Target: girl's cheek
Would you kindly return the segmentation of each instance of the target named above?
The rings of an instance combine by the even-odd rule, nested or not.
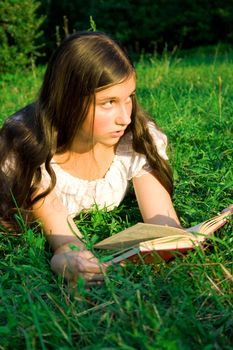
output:
[[[106,127],[108,123],[106,119],[104,118],[101,119],[103,120],[96,120],[94,126],[94,132],[97,134],[106,128]]]

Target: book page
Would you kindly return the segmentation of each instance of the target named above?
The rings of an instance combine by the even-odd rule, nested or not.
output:
[[[100,242],[94,245],[95,248],[102,249],[123,249],[129,247],[135,246],[141,242],[150,240],[154,239],[155,240],[161,238],[165,238],[179,235],[180,236],[189,237],[194,238],[193,234],[189,233],[182,229],[167,226],[141,223],[135,225],[112,236],[107,238]]]
[[[229,217],[232,216],[232,208],[230,207],[226,209],[221,213],[208,220],[205,221],[195,226],[191,227],[186,230],[188,232],[198,232],[204,235],[209,235],[211,234],[221,227],[227,222],[227,218],[231,218]],[[205,238],[201,239],[201,236],[200,235],[200,240],[205,240],[203,239]]]
[[[154,240],[146,241],[139,243],[140,251],[140,252],[159,251],[170,251],[182,249],[191,249],[199,244],[199,240],[195,237],[191,238],[192,237],[178,236],[171,236],[169,237],[165,237]]]

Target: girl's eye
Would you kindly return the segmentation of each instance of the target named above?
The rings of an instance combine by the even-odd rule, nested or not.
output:
[[[108,109],[112,108],[114,104],[114,103],[118,103],[117,100],[113,99],[111,100],[103,101],[101,104],[102,107]],[[135,94],[133,92],[133,94],[127,97],[125,101],[126,105],[127,104],[132,102],[132,98]]]
[[[103,107],[106,108],[111,108],[113,106],[114,100],[110,100],[108,101],[107,101],[103,103],[102,104]]]

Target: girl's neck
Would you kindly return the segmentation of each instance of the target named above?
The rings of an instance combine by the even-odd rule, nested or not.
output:
[[[115,155],[115,147],[108,147],[101,145],[97,147],[86,150],[80,148],[79,152],[72,150],[67,151],[61,154],[56,154],[53,159],[59,164],[62,169],[73,176],[77,177],[84,180],[90,180],[88,181],[99,179],[104,177],[109,169],[114,159]]]

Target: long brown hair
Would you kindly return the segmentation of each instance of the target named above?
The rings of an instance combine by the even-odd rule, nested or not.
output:
[[[77,32],[66,38],[53,54],[48,64],[38,99],[35,103],[18,112],[7,120],[0,132],[0,193],[1,197],[0,210],[0,218],[2,223],[13,224],[12,213],[15,209],[15,202],[24,214],[32,207],[33,203],[46,196],[56,184],[56,176],[50,164],[51,159],[55,153],[61,153],[69,149],[85,119],[91,103],[95,101],[95,93],[99,88],[103,89],[109,85],[119,83],[134,74],[134,68],[127,55],[119,45],[108,36],[99,32]],[[147,127],[147,123],[150,118],[138,105],[135,97],[133,97],[133,107],[131,121],[127,131],[131,131],[133,135],[133,147],[135,151],[146,155],[155,175],[170,194],[172,191],[172,176],[169,164],[159,156]],[[36,197],[32,196],[39,186],[41,179],[41,164],[45,164],[45,167],[51,178],[51,183],[48,189]]]

